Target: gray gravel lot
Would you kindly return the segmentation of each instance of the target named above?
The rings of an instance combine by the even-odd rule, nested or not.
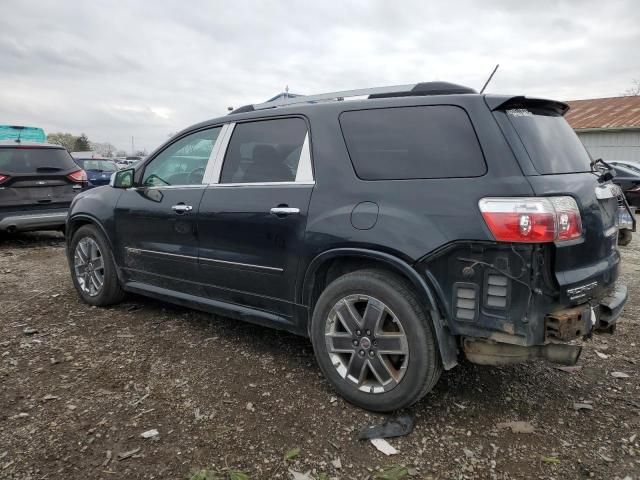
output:
[[[586,343],[579,369],[571,373],[542,362],[499,368],[481,367],[466,363],[444,374],[434,391],[407,412],[416,415],[417,426],[409,436],[388,440],[400,453],[387,457],[356,437],[361,427],[384,419],[349,405],[336,395],[320,374],[307,339],[134,296],[114,308],[100,309],[81,304],[71,284],[60,234],[46,233],[14,236],[0,240],[0,479],[122,479],[139,478],[185,479],[204,468],[228,478],[233,469],[255,479],[290,478],[289,471],[310,472],[308,478],[381,479],[380,470],[399,465],[407,466],[405,478],[550,478],[640,479],[640,240],[622,249],[624,259],[622,279],[630,288],[631,298],[615,336],[597,336]],[[531,433],[517,433],[497,425],[516,420],[534,428]],[[145,439],[140,434],[155,428],[160,435]],[[287,461],[285,453],[297,447],[301,453]],[[629,376],[616,379],[612,372],[621,372]]]

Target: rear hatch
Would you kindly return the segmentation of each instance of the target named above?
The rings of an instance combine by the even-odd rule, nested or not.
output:
[[[81,170],[65,149],[42,146],[11,146],[0,146],[0,212],[11,212],[35,209],[52,209],[68,207],[74,196],[82,189],[83,183],[77,172]]]
[[[517,97],[502,103],[494,110],[494,114],[513,149],[523,171],[537,196],[570,196],[575,199],[580,211],[583,231],[582,237],[573,241],[555,243],[552,254],[552,268],[564,301],[579,303],[601,296],[612,287],[617,278],[620,259],[617,249],[617,220],[620,197],[620,190],[609,181],[603,181],[602,171],[595,171],[591,158],[575,133],[563,117],[569,107],[565,103]]]

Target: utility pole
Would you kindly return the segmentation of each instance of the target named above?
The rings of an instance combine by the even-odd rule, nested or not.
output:
[[[135,155],[134,142],[134,136],[132,136],[131,139],[131,155],[133,156]]]

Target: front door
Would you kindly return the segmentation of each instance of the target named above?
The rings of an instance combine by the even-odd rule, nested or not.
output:
[[[200,235],[200,280],[205,286],[206,295],[211,298],[250,307],[288,317],[292,315],[300,247],[304,237],[308,207],[314,183],[312,173],[306,122],[303,118],[295,117],[238,123],[234,125],[222,165],[218,165],[212,182],[206,189],[201,202],[198,223]]]
[[[140,282],[163,288],[185,292],[193,292],[198,270],[198,240],[197,213],[205,188],[203,181],[205,171],[221,128],[215,127],[188,134],[170,144],[145,165],[140,185],[122,192],[115,211],[116,250],[128,280]]]

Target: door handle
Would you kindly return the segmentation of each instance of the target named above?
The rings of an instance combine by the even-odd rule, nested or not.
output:
[[[280,207],[274,207],[270,209],[270,213],[279,216],[285,216],[293,214],[299,214],[300,212],[299,208],[291,207],[282,207],[278,206]]]
[[[173,211],[179,214],[187,213],[188,212],[192,211],[193,207],[190,205],[186,205],[182,203],[175,205],[171,207]]]

